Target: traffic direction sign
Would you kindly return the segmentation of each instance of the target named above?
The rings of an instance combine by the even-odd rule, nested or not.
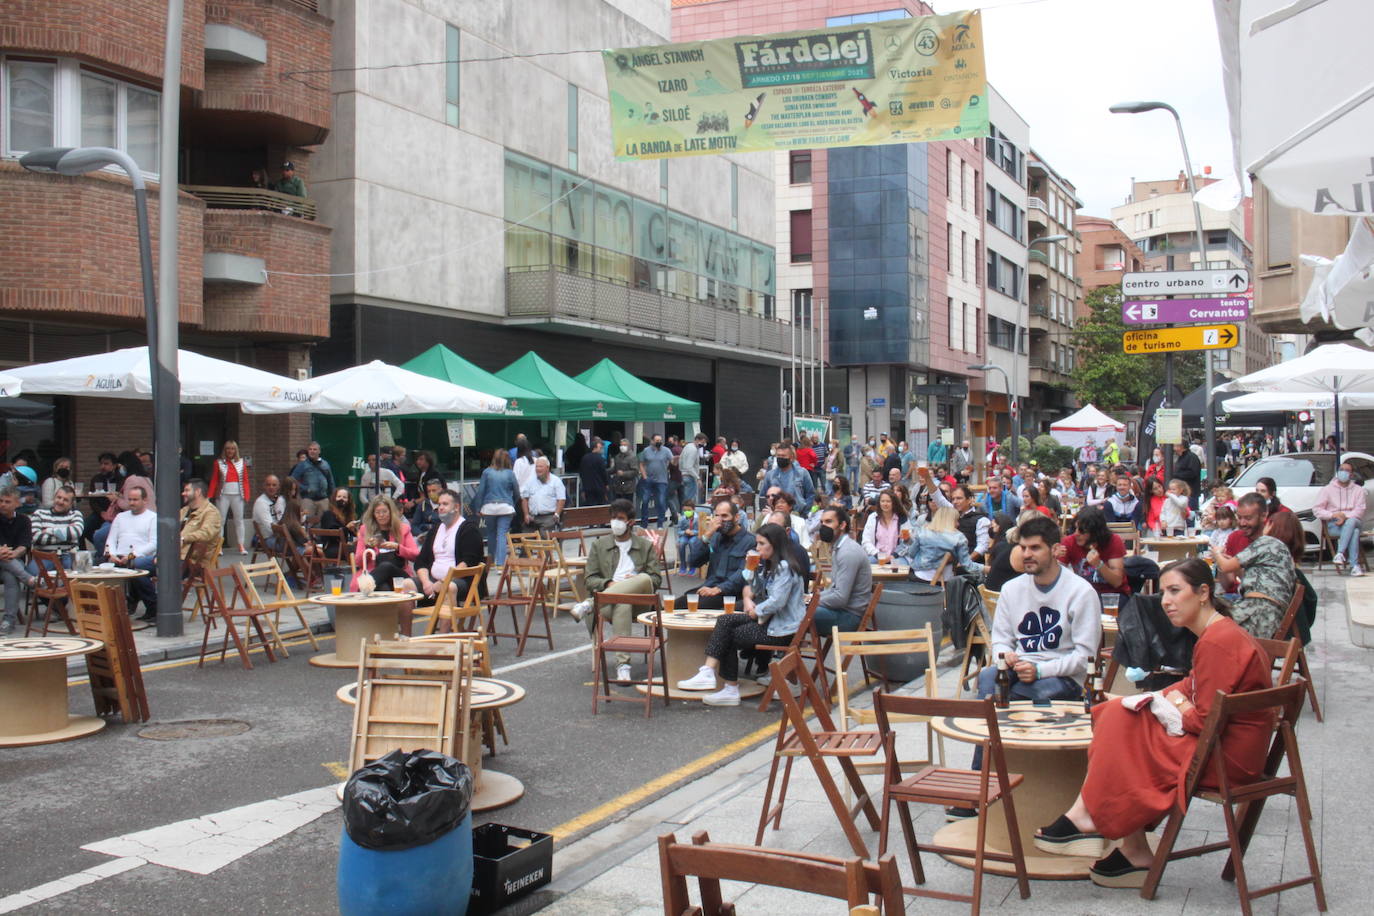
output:
[[[1123,335],[1123,351],[1128,354],[1146,354],[1225,349],[1235,348],[1239,341],[1239,329],[1233,324],[1126,331]]]
[[[1241,321],[1248,319],[1252,300],[1247,296],[1236,297],[1162,300],[1122,300],[1122,320],[1128,324],[1155,323],[1182,324],[1198,322]]]
[[[1122,294],[1128,296],[1205,295],[1225,293],[1237,294],[1245,291],[1249,285],[1249,271],[1243,268],[1220,270],[1168,271],[1125,273],[1122,280]]]

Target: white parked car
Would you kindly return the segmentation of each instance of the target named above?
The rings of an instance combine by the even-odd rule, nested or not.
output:
[[[1329,452],[1301,452],[1265,457],[1249,466],[1230,484],[1236,497],[1254,491],[1258,480],[1266,477],[1274,479],[1279,500],[1297,515],[1304,529],[1309,547],[1315,549],[1320,543],[1320,523],[1312,512],[1320,490],[1334,479],[1337,466],[1335,453]],[[1365,541],[1374,536],[1374,456],[1361,452],[1346,452],[1341,460],[1350,462],[1367,495],[1367,507],[1362,526]]]

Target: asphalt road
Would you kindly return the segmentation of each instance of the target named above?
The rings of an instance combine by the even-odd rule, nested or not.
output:
[[[144,669],[153,722],[228,718],[249,723],[249,730],[231,736],[160,741],[139,737],[140,726],[111,725],[93,736],[64,744],[0,750],[0,789],[6,802],[4,867],[0,871],[0,898],[111,860],[110,856],[81,850],[81,845],[335,783],[330,767],[346,761],[352,709],[335,699],[336,688],[354,679],[351,671],[310,667],[308,645],[274,665],[255,655],[255,669],[246,672],[235,662],[198,669],[194,663]],[[527,792],[519,802],[476,818],[547,831],[563,826],[565,843],[652,800],[668,788],[635,793],[647,783],[776,722],[776,713],[760,713],[750,703],[730,710],[676,702],[645,720],[638,705],[618,704],[591,715],[591,652],[579,652],[500,675],[527,689],[526,700],[504,711],[512,743],[485,765],[522,779]],[[335,913],[334,881],[341,817],[336,810],[206,876],[157,866],[143,866],[27,907],[23,912],[262,913]],[[555,650],[587,645],[586,631],[563,614],[555,624]],[[504,640],[493,650],[495,667],[551,654],[542,644],[531,643],[523,660],[514,658],[514,641]],[[76,684],[69,691],[73,713],[91,714],[89,687]],[[730,758],[700,766],[697,776]]]

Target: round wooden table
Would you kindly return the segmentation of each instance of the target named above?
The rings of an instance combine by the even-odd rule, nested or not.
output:
[[[347,592],[339,595],[321,594],[310,596],[308,601],[332,607],[335,613],[335,652],[311,656],[308,660],[310,665],[332,668],[356,668],[361,658],[359,650],[362,642],[378,634],[388,639],[396,633],[399,605],[419,600],[422,596],[417,592],[375,591],[369,597],[357,592]]]
[[[87,655],[103,648],[104,642],[84,637],[48,636],[0,639],[0,747],[13,747],[65,741],[91,734],[106,726],[103,719],[91,716],[68,716],[67,658],[76,655]]]
[[[118,567],[93,566],[83,573],[72,570],[66,572],[67,579],[84,581],[100,584],[111,585],[150,575],[147,570]],[[151,622],[135,619],[130,620],[131,630],[136,632],[148,629],[155,625]],[[128,612],[126,589],[121,588],[117,590],[119,607],[127,616]]]
[[[477,749],[472,761],[466,761],[474,775],[475,791],[471,804],[472,810],[483,811],[498,808],[513,803],[523,796],[525,788],[521,780],[508,774],[484,768],[481,763],[480,738],[468,743]],[[512,682],[486,677],[473,677],[470,708],[472,712],[502,708],[519,702],[527,696],[524,688]],[[357,681],[343,685],[335,694],[338,699],[348,705],[357,705]]]
[[[707,690],[681,691],[676,685],[678,681],[693,677],[699,670],[705,658],[705,649],[716,620],[726,612],[722,610],[703,610],[693,613],[684,610],[680,613],[663,614],[662,619],[665,636],[665,649],[668,683],[668,695],[673,699],[699,701],[713,691]],[[740,697],[747,698],[757,696],[764,691],[764,686],[751,679],[740,679],[739,684]],[[654,612],[645,612],[636,617],[639,623],[652,626],[654,622]],[[636,689],[642,693],[650,689],[647,685],[637,685]],[[717,675],[715,690],[722,689],[723,683]],[[654,694],[661,697],[661,690],[655,689]],[[737,604],[742,608],[742,600]]]
[[[1210,544],[1209,538],[1201,536],[1184,536],[1180,537],[1156,537],[1142,538],[1140,542],[1141,546],[1154,552],[1161,567],[1171,562],[1195,556],[1199,549]]]
[[[896,563],[883,564],[869,563],[874,582],[899,581],[908,579],[912,568],[906,562]]]
[[[1092,736],[1091,721],[1081,702],[1055,701],[1049,706],[1033,706],[1030,701],[1012,701],[1010,709],[998,711],[998,722],[1009,771],[1023,775],[1025,781],[1014,792],[1015,809],[1029,878],[1045,880],[1086,879],[1094,858],[1042,854],[1032,843],[1036,829],[1049,824],[1071,807],[1086,775],[1087,751]],[[969,857],[945,856],[949,861],[972,869],[978,821],[970,819],[949,824],[935,833],[935,843],[969,850]],[[930,723],[937,733],[957,741],[975,743],[986,738],[986,723],[980,718],[939,718]],[[1010,853],[1007,825],[1000,805],[992,806],[987,815],[986,849]],[[987,861],[985,869],[996,874],[1015,875],[1011,863]]]

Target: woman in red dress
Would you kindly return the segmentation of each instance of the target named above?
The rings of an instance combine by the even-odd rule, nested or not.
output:
[[[1209,566],[1195,557],[1170,564],[1160,576],[1163,608],[1173,625],[1188,628],[1199,637],[1194,649],[1192,672],[1164,695],[1182,714],[1184,735],[1171,737],[1146,706],[1136,713],[1123,706],[1119,697],[1093,708],[1093,739],[1088,751],[1088,770],[1083,787],[1073,806],[1052,824],[1037,831],[1034,842],[1040,850],[1057,854],[1102,856],[1108,839],[1121,839],[1121,846],[1093,864],[1090,875],[1096,885],[1141,888],[1152,859],[1145,832],[1163,820],[1176,804],[1201,731],[1217,691],[1229,694],[1271,688],[1271,661],[1258,642],[1230,618],[1226,606],[1213,596],[1214,582]],[[1269,712],[1233,718],[1219,741],[1229,778],[1239,785],[1256,780],[1263,766],[1274,724]],[[1210,768],[1202,785],[1213,786]]]

